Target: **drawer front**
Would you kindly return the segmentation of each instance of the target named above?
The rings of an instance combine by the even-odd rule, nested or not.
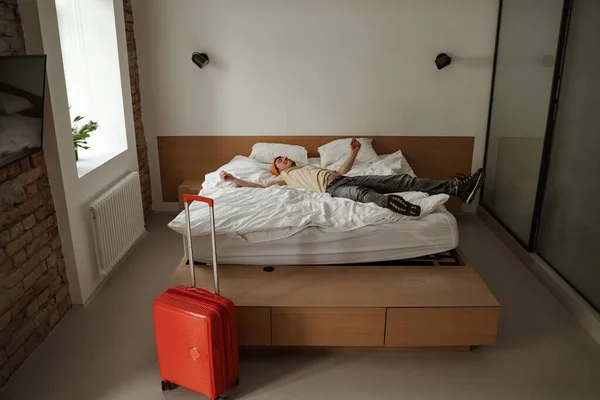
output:
[[[496,341],[499,319],[500,307],[454,307],[452,308],[389,308],[387,312],[387,318],[385,340],[385,346],[392,347],[437,346],[460,346],[493,345]]]
[[[271,345],[271,315],[270,308],[266,307],[236,307],[236,315],[238,331],[238,344],[241,346],[267,346]]]
[[[383,346],[385,326],[385,308],[272,308],[272,345],[289,346]]]

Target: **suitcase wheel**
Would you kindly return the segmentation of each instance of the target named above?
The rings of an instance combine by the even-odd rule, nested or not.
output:
[[[161,381],[161,387],[162,391],[168,391],[176,389],[179,386],[169,381]]]

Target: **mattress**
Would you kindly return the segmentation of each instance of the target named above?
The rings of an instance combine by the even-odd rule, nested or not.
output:
[[[459,240],[456,218],[443,207],[439,207],[436,211],[419,220],[410,220],[373,226],[366,226],[350,231],[339,231],[317,227],[309,227],[291,236],[280,239],[276,238],[287,236],[280,231],[254,232],[243,235],[217,235],[217,246],[219,263],[245,265],[328,265],[399,260],[443,252],[457,248]],[[198,236],[193,238],[194,258],[196,262],[212,263],[211,240],[210,236]]]

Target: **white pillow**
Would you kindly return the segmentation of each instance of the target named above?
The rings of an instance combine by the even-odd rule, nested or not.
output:
[[[380,156],[378,161],[370,165],[370,168],[373,170],[372,175],[381,175],[390,174],[387,172],[380,172],[379,169],[385,170],[386,169],[390,169],[392,174],[407,174],[412,176],[416,176],[414,172],[406,159],[403,155],[401,150],[399,150],[394,153],[383,156]]]
[[[415,174],[400,150],[392,154],[382,155],[377,157],[377,161],[373,162],[355,162],[351,170],[345,175],[350,176],[373,175],[382,175],[405,174],[415,176]],[[339,169],[346,160],[339,160],[329,166],[328,169],[335,170]]]
[[[272,163],[276,157],[282,156],[290,159],[298,163],[304,164],[308,164],[308,154],[306,148],[298,145],[293,145],[277,143],[255,143],[253,146],[250,158],[266,163]]]
[[[205,179],[202,186],[204,189],[213,188],[235,187],[236,185],[230,182],[222,182],[220,178],[220,172],[225,171],[243,180],[259,183],[265,183],[273,179],[273,176],[269,170],[269,164],[260,162],[250,158],[237,155],[231,161],[217,169],[217,170],[205,175]]]
[[[338,161],[347,159],[351,152],[351,146],[350,148],[351,138],[345,138],[332,141],[318,148],[321,159],[321,164],[323,168],[327,168],[331,165]],[[361,162],[376,162],[379,158],[372,146],[372,139],[364,138],[359,138],[358,140],[361,144],[361,148],[357,156],[356,161]]]
[[[25,98],[11,94],[0,91],[0,115],[10,115],[24,111],[29,109],[34,106]]]
[[[311,165],[319,167],[321,166],[321,161],[319,157],[312,157],[308,158],[308,164]]]

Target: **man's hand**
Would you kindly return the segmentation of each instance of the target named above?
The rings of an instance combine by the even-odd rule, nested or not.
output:
[[[226,182],[231,182],[235,180],[235,177],[227,172],[225,171],[221,171],[220,174],[221,181]]]
[[[360,142],[356,139],[352,139],[350,143],[351,151],[347,159],[344,163],[336,172],[341,175],[347,174],[352,168],[361,146]]]
[[[246,181],[238,178],[225,171],[221,171],[220,174],[221,181],[226,182],[231,182],[241,187],[252,188],[264,188],[278,184],[284,184],[283,180],[280,178],[275,179],[267,184],[263,184]]]

